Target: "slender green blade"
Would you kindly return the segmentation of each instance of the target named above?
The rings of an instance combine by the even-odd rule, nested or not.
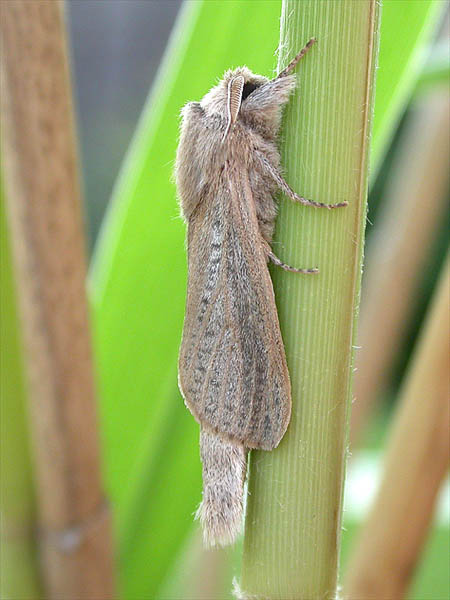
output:
[[[439,0],[421,0],[412,2],[408,0],[383,0],[382,5],[382,20],[374,118],[373,123],[373,138],[371,152],[371,173],[376,173],[395,132],[399,121],[411,97],[417,80],[422,70],[429,51],[429,43],[437,23],[445,8],[446,3]]]
[[[4,200],[0,190],[0,389],[0,507],[1,515],[0,594],[1,598],[28,600],[42,597],[39,576],[34,534],[36,519],[36,510],[32,479],[26,408],[26,389],[19,321],[17,312],[13,270],[10,248],[10,239],[6,220]]]
[[[448,44],[446,40],[434,46],[432,53],[425,66],[417,83],[416,92],[417,95],[423,94],[429,92],[438,88],[444,91],[448,91],[450,79],[450,69]]]

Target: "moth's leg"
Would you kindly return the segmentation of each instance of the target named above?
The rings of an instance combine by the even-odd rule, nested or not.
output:
[[[316,268],[310,268],[304,269],[300,268],[296,268],[289,265],[280,260],[274,253],[271,247],[267,241],[263,239],[262,242],[268,258],[273,264],[280,267],[284,270],[297,273],[304,274],[315,274],[320,271]]]
[[[296,273],[307,274],[316,274],[320,271],[316,268],[309,268],[305,269],[292,267],[293,266],[288,265],[280,260],[271,250],[268,255],[269,260],[274,264],[282,268],[283,270]]]
[[[279,73],[275,79],[278,79],[284,77],[294,70],[295,67],[301,59],[307,52],[310,48],[316,41],[316,38],[311,38],[307,43],[303,49],[294,57],[284,70]]]
[[[271,176],[281,190],[295,202],[308,206],[331,209],[335,208],[344,207],[348,205],[346,201],[334,204],[327,204],[309,200],[296,194],[290,187],[279,172],[261,152],[255,151],[256,154],[263,168],[264,172]]]

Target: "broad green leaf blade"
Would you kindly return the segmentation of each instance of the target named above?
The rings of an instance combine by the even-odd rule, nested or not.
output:
[[[26,389],[19,321],[17,312],[13,270],[10,248],[10,242],[2,193],[0,189],[0,367],[0,503],[1,517],[0,594],[1,598],[28,600],[42,597],[38,569],[38,565],[34,534],[36,519],[36,510],[30,460],[29,436],[26,411]]]
[[[155,598],[158,588],[166,578],[168,569],[176,558],[185,537],[192,527],[195,504],[200,499],[201,479],[197,454],[198,438],[197,426],[192,427],[192,417],[183,407],[176,386],[176,379],[172,377],[173,391],[165,399],[171,404],[170,409],[155,440],[149,440],[152,447],[142,456],[140,478],[127,506],[123,530],[123,534],[120,539],[122,556],[120,568],[125,598]],[[148,477],[141,476],[148,473]]]
[[[425,66],[417,83],[416,91],[416,95],[426,93],[437,88],[448,91],[450,79],[450,70],[448,44],[447,40],[437,44],[433,49],[432,53]]]
[[[447,3],[437,0],[421,0],[412,2],[408,0],[385,0],[382,4],[382,17],[379,60],[377,74],[377,80],[371,156],[371,166],[372,174],[376,174],[404,111],[414,90],[416,82],[423,68],[432,35]]]

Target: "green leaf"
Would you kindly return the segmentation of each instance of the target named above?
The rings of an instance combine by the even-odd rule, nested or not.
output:
[[[29,436],[26,411],[26,390],[24,369],[12,263],[10,248],[10,239],[6,218],[3,194],[0,188],[0,382],[0,504],[1,516],[0,593],[1,598],[27,600],[42,598],[41,593],[34,535],[36,520],[36,510],[30,459]]]
[[[376,94],[371,155],[371,172],[376,174],[412,94],[425,62],[431,36],[445,8],[445,3],[438,0],[423,0],[412,2],[408,0],[385,0],[382,4],[382,14],[379,60],[376,85]]]
[[[434,47],[431,55],[425,66],[417,83],[416,94],[422,94],[434,90],[438,87],[443,90],[444,93],[448,92],[448,88],[450,79],[450,70],[448,52],[448,43],[446,41],[438,44]]]

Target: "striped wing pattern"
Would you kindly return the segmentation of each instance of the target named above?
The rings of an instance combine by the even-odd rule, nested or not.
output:
[[[236,440],[248,447],[269,450],[277,446],[289,423],[291,406],[289,378],[270,276],[268,272],[264,247],[258,226],[248,175],[245,171],[235,172],[233,178],[227,169],[222,175],[225,180],[218,188],[220,192],[203,199],[188,222],[189,276],[185,324],[179,362],[180,387],[188,407],[196,418],[203,426],[232,440]]]

